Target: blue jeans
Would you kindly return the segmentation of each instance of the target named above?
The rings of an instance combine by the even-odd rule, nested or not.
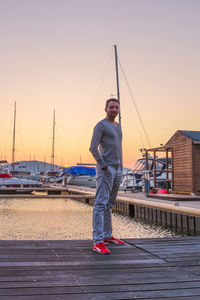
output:
[[[115,204],[117,195],[121,181],[122,175],[121,167],[117,169],[109,165],[107,171],[103,171],[99,165],[97,165],[97,170],[96,191],[96,195],[94,200],[93,219],[93,240],[94,244],[102,242],[104,238],[110,238],[112,235],[112,208]]]

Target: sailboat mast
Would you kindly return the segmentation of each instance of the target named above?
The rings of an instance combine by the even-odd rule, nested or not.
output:
[[[51,166],[53,172],[54,170],[54,157],[55,143],[55,111],[54,109],[53,120],[53,133],[52,148],[51,162]]]
[[[120,103],[120,98],[119,83],[119,79],[118,66],[118,62],[117,47],[118,46],[114,45],[115,59],[116,76],[117,92],[117,98],[119,102],[119,105]],[[119,124],[122,131],[121,116],[121,112],[120,105],[119,106],[119,114],[118,112]],[[122,159],[121,163],[123,167],[123,155],[121,159]],[[122,152],[122,149],[121,150]]]
[[[13,170],[15,166],[14,162],[15,164],[15,137],[16,123],[16,102],[15,100],[14,113],[14,122],[13,133],[13,137],[12,152],[12,162]]]
[[[115,61],[116,76],[117,92],[117,98],[120,104],[120,96],[119,85],[119,81],[118,66],[118,60],[117,51],[117,47],[118,46],[114,45]],[[121,115],[120,106],[119,109],[119,113],[118,115],[119,119],[119,123],[121,127]]]

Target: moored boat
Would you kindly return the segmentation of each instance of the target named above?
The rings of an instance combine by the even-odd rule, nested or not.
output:
[[[0,188],[32,188],[41,187],[42,185],[42,183],[38,181],[26,179],[13,177],[10,173],[8,169],[7,170],[3,169],[1,169],[0,172]]]
[[[141,158],[139,159],[138,159],[133,169],[127,172],[128,173],[124,176],[123,181],[121,185],[121,189],[125,191],[130,190],[133,192],[137,191],[141,191],[142,189],[144,173],[146,169],[146,160],[145,158]],[[157,186],[159,187],[166,188],[166,171],[165,173],[166,165],[166,159],[164,158],[157,158],[156,161],[156,171],[157,169],[156,178]],[[153,186],[153,161],[154,161],[153,157],[149,157],[148,160],[149,172],[149,176],[150,188],[154,187]],[[169,164],[171,164],[171,159],[169,159]]]

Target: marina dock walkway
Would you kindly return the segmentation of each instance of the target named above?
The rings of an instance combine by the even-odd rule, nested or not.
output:
[[[111,251],[111,255],[99,255],[91,250],[92,241],[86,240],[59,240],[55,241],[45,240],[38,241],[34,240],[26,241],[0,241],[0,300],[11,299],[15,300],[20,299],[49,299],[74,299],[78,300],[91,299],[157,299],[200,299],[200,237],[179,237],[181,238],[145,239],[127,239],[124,246],[113,245],[109,247]]]
[[[177,195],[170,194],[156,195],[150,195],[149,193],[148,197],[145,193],[141,192],[136,193],[120,191],[118,193],[118,198],[122,198],[120,197],[126,198],[130,200],[143,200],[148,202],[149,203],[158,203],[162,204],[175,205],[175,204],[181,207],[189,208],[193,208],[199,210],[200,208],[200,196],[191,196],[189,197],[185,195],[181,195],[175,194]],[[86,193],[90,193],[94,195],[96,190],[93,188],[77,186],[68,186],[68,190],[74,190],[81,191]]]

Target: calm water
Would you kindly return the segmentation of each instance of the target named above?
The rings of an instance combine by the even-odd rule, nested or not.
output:
[[[0,239],[19,239],[40,239],[44,240],[53,239],[91,239],[92,233],[92,207],[69,199],[66,200],[62,199],[25,199],[13,200],[0,200]],[[113,232],[117,237],[130,238],[168,237],[175,235],[169,231],[142,224],[134,221],[132,219],[113,214]]]

